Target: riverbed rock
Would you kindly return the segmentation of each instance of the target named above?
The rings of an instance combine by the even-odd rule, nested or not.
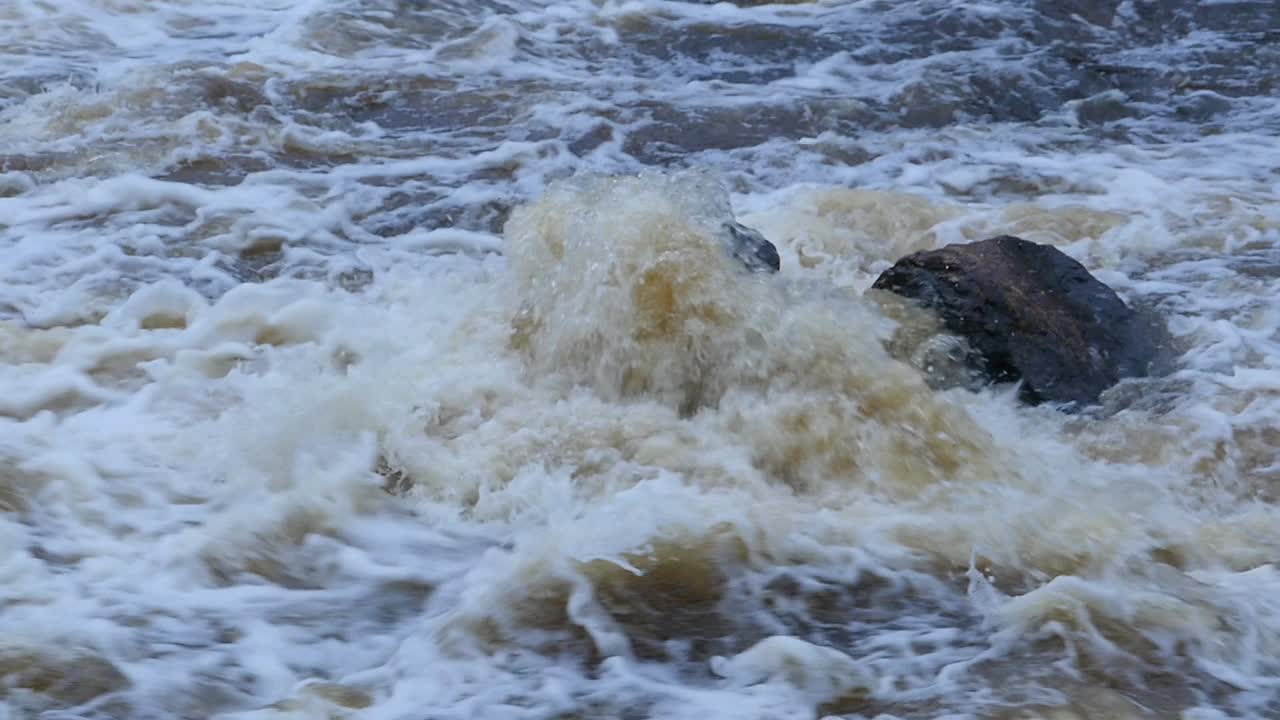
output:
[[[946,330],[965,340],[970,348],[964,362],[983,379],[996,383],[1020,381],[1019,398],[1028,404],[1059,403],[1072,409],[1097,403],[1102,392],[1124,378],[1148,376],[1158,371],[1167,345],[1163,324],[1150,315],[1130,309],[1112,289],[1091,275],[1081,264],[1055,248],[1010,236],[1001,236],[973,243],[952,245],[906,256],[879,276],[872,287],[915,300],[938,314]]]
[[[724,228],[730,238],[730,253],[753,272],[778,272],[780,268],[780,257],[776,247],[759,232],[735,221],[725,223]]]

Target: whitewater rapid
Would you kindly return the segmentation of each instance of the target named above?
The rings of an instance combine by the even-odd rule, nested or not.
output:
[[[0,16],[0,718],[751,719],[822,717],[1033,720],[1280,718],[1280,117],[1280,12],[1270,1],[981,2],[837,0],[741,5],[647,0],[306,0],[7,0]],[[1180,354],[1168,376],[1122,383],[1085,414],[1020,406],[1013,387],[937,390],[928,381],[949,347],[929,318],[867,288],[902,254],[1007,233],[1061,247],[1134,305],[1164,316]],[[778,245],[781,273],[749,274],[725,251],[721,227],[736,218]]]

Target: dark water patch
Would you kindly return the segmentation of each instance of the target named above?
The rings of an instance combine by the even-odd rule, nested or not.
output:
[[[419,582],[406,580],[381,583],[368,588],[337,591],[327,590],[315,593],[302,593],[294,601],[268,611],[264,618],[274,625],[316,630],[323,637],[353,642],[363,636],[377,635],[420,615],[434,590],[432,586]]]
[[[1212,91],[1195,91],[1179,99],[1174,106],[1174,113],[1177,118],[1192,122],[1201,123],[1208,121],[1220,115],[1230,112],[1233,107],[1231,99]]]
[[[901,12],[889,16],[898,20],[880,28],[872,52],[862,55],[863,59],[884,63],[931,56],[947,53],[962,53],[995,46],[1004,46],[1007,52],[1015,52],[1024,40],[1031,39],[1025,29],[1025,15],[1021,12],[1004,10],[1000,12],[975,12],[971,7],[951,7],[944,5],[928,6],[916,13],[917,7],[901,6]],[[884,48],[881,54],[873,51],[878,48]]]
[[[40,175],[64,165],[74,162],[77,154],[70,152],[37,152],[28,154],[21,153],[9,154],[0,154],[0,172],[29,173],[35,175]]]
[[[866,572],[853,581],[789,572],[783,567],[766,586],[758,599],[776,621],[781,623],[794,635],[824,646],[837,648],[854,656],[879,654],[884,634],[915,633],[947,635],[950,643],[960,636],[967,636],[975,649],[981,642],[977,633],[978,617],[966,600],[931,578],[921,576],[915,579],[890,576]],[[922,649],[903,646],[900,650],[916,652]]]
[[[952,74],[939,70],[926,73],[920,80],[909,83],[883,107],[889,123],[879,123],[882,127],[890,124],[906,128],[940,128],[960,121],[1033,122],[1038,120],[1048,111],[1062,105],[1073,93],[1052,90],[1052,81],[1042,73],[1024,70],[994,69]]]
[[[686,674],[692,673],[707,681],[711,678],[704,665],[712,656],[732,654],[746,647],[760,632],[751,628],[749,622],[726,611],[726,574],[710,555],[667,547],[649,557],[635,559],[642,573],[638,575],[611,563],[598,560],[583,569],[592,579],[598,601],[626,633],[634,653],[640,659],[676,663]]]
[[[679,1],[697,5],[713,5],[722,2],[727,2],[738,7],[746,8],[750,8],[774,5],[804,5],[813,3],[817,0],[679,0]]]
[[[32,96],[44,92],[50,88],[63,84],[79,88],[93,87],[89,74],[92,68],[84,68],[77,71],[71,68],[65,68],[61,74],[50,74],[10,75],[6,77],[0,77],[0,112],[20,103]]]
[[[311,15],[304,26],[304,46],[311,50],[341,57],[349,57],[362,52],[373,52],[390,47],[404,49],[429,49],[479,28],[487,16],[509,14],[518,8],[515,4],[498,0],[433,0],[429,2],[418,0],[387,2],[383,0],[359,0],[340,9]]]
[[[459,195],[455,181],[413,180],[387,192],[376,206],[365,212],[357,213],[355,217],[361,228],[374,236],[387,237],[401,235],[417,230],[426,231],[443,228],[452,228],[500,234],[511,211],[522,199],[503,183],[496,182],[486,185],[478,181],[467,185],[466,195]]]
[[[238,185],[250,174],[271,169],[277,164],[263,154],[242,155],[229,154],[216,157],[205,157],[181,163],[154,177],[160,180],[210,187],[224,187]]]
[[[755,146],[782,138],[796,139],[814,137],[829,131],[838,131],[861,119],[871,121],[863,105],[855,101],[819,98],[811,98],[790,104],[752,104],[734,107],[713,106],[685,107],[662,104],[647,104],[635,108],[648,117],[628,131],[623,150],[645,164],[664,165],[679,162],[692,153],[708,150],[724,150]]]
[[[997,5],[980,12],[939,3],[885,5],[870,23],[861,9],[838,9],[823,17],[822,27],[767,27],[760,42],[736,44],[728,39],[743,29],[688,32],[654,50],[639,42],[631,47],[650,58],[675,64],[672,72],[682,78],[716,77],[698,74],[716,66],[755,62],[766,68],[798,67],[848,51],[848,96],[874,104],[874,98],[860,94],[860,76],[903,66],[907,61],[927,61],[924,72],[882,110],[879,125],[934,127],[965,121],[1032,122],[1070,102],[1117,90],[1133,102],[1150,104],[1140,113],[1170,115],[1169,101],[1175,96],[1209,90],[1228,97],[1269,94],[1280,62],[1273,44],[1260,41],[1276,31],[1275,12],[1250,3],[1253,12],[1224,25],[1216,14],[1188,2],[1138,3],[1131,18],[1117,2],[1038,3],[1033,9]],[[1116,118],[1132,116],[1130,108]]]
[[[249,76],[235,77],[221,68],[210,67],[198,70],[190,75],[190,82],[182,86],[187,94],[180,106],[184,108],[192,106],[201,106],[233,113],[248,114],[260,106],[272,104],[265,91],[263,78]]]
[[[1099,628],[1101,637],[1121,643],[1103,649],[1066,635],[1057,623],[1049,623],[1039,638],[1029,638],[1022,648],[1002,658],[978,663],[972,672],[1001,688],[1010,700],[1019,699],[1022,711],[1066,710],[1084,718],[1105,717],[1123,717],[1160,719],[1183,717],[1182,713],[1203,703],[1227,708],[1241,696],[1241,689],[1208,674],[1187,657],[1164,657],[1137,631],[1119,624],[1102,623]],[[1045,701],[1046,692],[1059,695],[1055,702]]]
[[[269,160],[285,167],[327,167],[354,162],[370,153],[394,158],[460,152],[479,141],[561,139],[578,158],[623,139],[623,154],[640,164],[671,165],[694,153],[755,147],[769,141],[810,139],[828,131],[848,135],[905,128],[940,128],[957,124],[1058,122],[1070,117],[1093,142],[1144,142],[1173,131],[1200,134],[1211,121],[1226,126],[1245,108],[1233,99],[1264,96],[1280,85],[1280,50],[1267,41],[1276,11],[1253,3],[1239,16],[1192,8],[1188,3],[1139,3],[1135,21],[1117,2],[1079,2],[972,9],[931,2],[823,7],[808,21],[793,24],[695,21],[662,11],[615,18],[620,43],[602,43],[594,34],[567,30],[556,44],[521,40],[521,52],[556,69],[537,78],[414,70],[353,77],[315,77],[271,85],[250,69],[174,67],[181,88],[163,100],[176,115],[207,108],[278,129],[289,121],[317,131],[339,130],[359,137],[370,122],[387,134],[386,140],[334,149],[286,140],[283,156]],[[220,171],[202,159],[171,171],[173,178],[225,185],[253,169]],[[397,12],[436,18],[435,8],[371,8],[366,22],[404,34]],[[801,83],[778,84],[823,62],[837,83],[818,90]],[[697,104],[672,92],[686,82],[704,82]],[[737,97],[737,87],[776,87],[769,97]],[[241,146],[230,154],[250,157],[263,150]],[[1156,120],[1173,122],[1146,130],[1134,124]],[[578,106],[569,123],[555,112]],[[618,162],[610,151],[592,162]]]
[[[86,654],[55,655],[44,652],[28,652],[5,650],[0,652],[0,700],[17,703],[22,695],[35,694],[39,699],[29,699],[22,703],[46,709],[75,707],[110,693],[118,692],[130,686],[129,680],[118,668],[102,657]]]
[[[416,179],[403,183],[397,188],[386,193],[377,208],[356,218],[362,227],[373,234],[386,237],[404,234],[416,229],[425,228],[433,217],[429,209],[448,203],[449,191],[435,183]],[[449,213],[439,213],[434,216],[440,226],[446,226],[453,218]]]
[[[240,251],[235,258],[226,260],[221,264],[238,282],[263,282],[278,276],[284,269],[285,250],[286,239],[281,237],[261,237]]]
[[[585,59],[602,63],[612,71],[623,70],[638,77],[655,76],[671,76],[686,81],[719,81],[729,83],[756,84],[767,83],[793,75],[796,65],[816,62],[848,48],[840,36],[816,28],[764,23],[743,24],[683,23],[653,16],[626,20],[620,28],[626,54],[604,47],[594,50],[590,45],[582,48]]]
[[[357,83],[309,81],[297,84],[287,91],[296,102],[295,109],[304,113],[303,117],[311,121],[357,124],[371,122],[388,131],[475,132],[482,128],[507,128],[515,121],[523,101],[535,96],[541,87],[535,85],[490,87],[464,83],[451,79],[427,76],[415,76],[404,78],[369,78]]]
[[[1184,313],[1191,315],[1227,318],[1235,317],[1241,312],[1269,301],[1274,294],[1270,289],[1280,284],[1280,250],[1264,241],[1258,246],[1225,254],[1208,248],[1189,247],[1167,252],[1151,258],[1147,264],[1135,272],[1135,278],[1155,283],[1155,287],[1146,294],[1152,306],[1167,314]],[[1247,293],[1239,297],[1245,302],[1205,307],[1198,297],[1187,296],[1180,283],[1193,283],[1203,285],[1229,285]]]

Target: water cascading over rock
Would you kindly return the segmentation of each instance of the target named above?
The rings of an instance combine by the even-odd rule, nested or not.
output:
[[[1006,235],[972,243],[957,244],[905,256],[878,277],[873,286],[916,301],[938,314],[947,331],[964,339],[971,348],[964,361],[980,378],[996,383],[1020,381],[1019,398],[1028,404],[1057,403],[1077,407],[1096,403],[1101,393],[1125,378],[1158,374],[1165,359],[1166,339],[1161,323],[1127,306],[1114,290],[1092,276],[1084,266],[1054,247]]]

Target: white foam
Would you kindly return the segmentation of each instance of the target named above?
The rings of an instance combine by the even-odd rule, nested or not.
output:
[[[1087,709],[1089,664],[1180,672],[1189,690],[1166,709],[1189,719],[1274,715],[1280,639],[1275,441],[1277,373],[1277,150],[1265,99],[1234,99],[1219,134],[1135,118],[1121,142],[1093,132],[1068,110],[1033,123],[966,121],[910,130],[876,118],[959,90],[966,62],[1022,79],[1012,30],[974,48],[874,62],[906,41],[880,36],[892,23],[949,19],[1017,23],[1029,10],[1015,4],[864,3],[508,2],[417,6],[368,0],[17,3],[0,8],[0,155],[0,393],[0,670],[9,716],[29,716],[67,704],[10,671],[8,658],[71,677],[78,657],[110,662],[128,681],[110,705],[65,712],[136,717],[557,717],[765,718],[811,714],[830,704],[905,715],[996,711],[1014,699]],[[893,324],[861,291],[903,253],[1006,232],[1060,246],[1131,300],[1157,305],[1183,346],[1171,399],[1092,418],[1017,406],[1010,389],[936,392],[882,348]],[[765,143],[680,154],[700,174],[638,173],[651,114],[671,126],[666,141],[712,144],[781,108],[831,114],[782,120]],[[725,254],[721,226],[732,212],[780,246],[782,273],[753,277]],[[1097,60],[1150,67],[1230,39],[1197,31],[1169,47]],[[706,32],[725,37],[719,53],[697,44]],[[704,115],[727,125],[700,142]],[[1133,681],[1134,703],[1158,703]]]

